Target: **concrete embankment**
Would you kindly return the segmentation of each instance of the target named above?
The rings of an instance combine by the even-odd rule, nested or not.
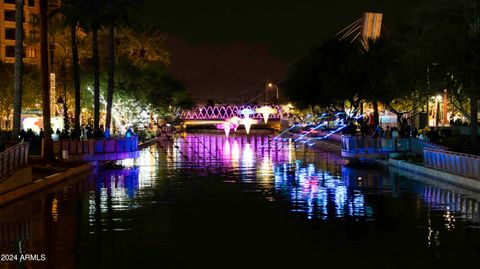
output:
[[[480,191],[480,181],[475,179],[453,174],[447,172],[426,167],[421,164],[416,164],[390,158],[388,160],[370,159],[368,161],[374,162],[383,166],[398,174],[408,174],[408,176],[415,178],[420,177],[424,178],[425,177],[429,178],[434,181],[438,181],[468,189],[474,191]],[[341,152],[341,144],[338,142],[342,140],[340,135],[332,135],[329,139],[319,140],[316,142],[314,147],[319,149],[331,151],[340,154]]]
[[[31,166],[26,167],[19,171],[10,178],[0,183],[0,206],[3,206],[7,204],[23,198],[34,193],[55,185],[80,174],[88,174],[97,167],[108,163],[111,161],[104,161],[100,162],[87,162],[58,172],[54,172],[46,176],[40,176],[40,179],[34,172],[32,176],[32,170]],[[156,143],[156,139],[152,139],[139,144],[139,149],[145,148]]]
[[[392,159],[387,160],[389,161],[378,161],[378,162],[388,166],[392,171],[412,174],[420,176],[424,176],[442,181],[443,182],[451,184],[472,190],[476,191],[480,191],[480,181],[470,178],[458,175],[453,174],[438,170],[429,168],[422,165],[410,163],[405,161],[398,160]]]
[[[99,164],[96,162],[89,162],[76,167],[70,168],[64,171],[56,173],[34,181],[30,181],[30,182],[0,195],[0,206],[7,204],[36,192],[40,191],[46,188],[59,183],[78,174],[85,173],[89,172]]]

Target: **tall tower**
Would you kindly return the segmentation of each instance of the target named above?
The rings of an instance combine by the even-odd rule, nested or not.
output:
[[[39,0],[24,0],[24,21],[23,25],[24,29],[24,62],[28,64],[39,64],[39,47],[38,43],[39,35]],[[0,0],[0,62],[13,63],[15,59],[15,33],[16,29],[15,20],[15,15],[16,11],[15,0]]]
[[[382,26],[382,22],[383,14],[381,13],[364,12],[362,15],[361,22],[361,36],[362,42],[367,49],[368,49],[368,40],[375,40],[379,38],[381,34]]]
[[[381,37],[382,31],[382,23],[383,15],[382,13],[364,12],[361,17],[337,33],[335,37],[341,40],[346,39],[352,41],[350,42],[359,41],[368,51],[368,40],[375,40]]]

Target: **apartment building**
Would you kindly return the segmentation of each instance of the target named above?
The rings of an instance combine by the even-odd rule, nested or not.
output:
[[[24,62],[30,64],[38,64],[40,60],[39,39],[40,34],[39,27],[40,26],[39,19],[39,0],[24,0],[24,21],[23,25],[24,29]],[[15,36],[16,26],[15,17],[16,9],[15,0],[0,0],[0,62],[13,63],[15,59]]]

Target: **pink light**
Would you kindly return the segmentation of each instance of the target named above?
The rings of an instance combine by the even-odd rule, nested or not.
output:
[[[232,126],[235,132],[236,132],[239,125],[241,121],[241,118],[237,117],[238,116],[234,116],[227,120],[227,121],[232,124]]]

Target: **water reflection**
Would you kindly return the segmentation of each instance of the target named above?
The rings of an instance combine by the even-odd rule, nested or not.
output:
[[[368,221],[373,218],[372,208],[365,205],[365,199],[361,189],[357,186],[347,179],[333,175],[327,171],[316,168],[314,164],[306,164],[299,161],[293,164],[285,163],[275,166],[275,189],[287,197],[292,203],[292,211],[301,213],[305,213],[308,219],[317,218],[325,220],[329,217],[340,218],[349,216],[354,217],[365,217]]]
[[[296,220],[303,220],[311,226],[302,227],[312,234],[325,228],[331,222],[352,229],[363,245],[350,254],[372,247],[370,239],[381,245],[394,245],[403,239],[413,246],[420,245],[431,248],[448,247],[465,245],[461,251],[476,250],[475,241],[467,238],[480,238],[478,226],[480,219],[480,194],[429,181],[377,169],[360,170],[346,167],[343,160],[334,154],[296,148],[291,141],[271,142],[272,134],[242,136],[233,134],[228,138],[215,134],[187,134],[171,142],[165,141],[142,152],[140,158],[118,162],[117,166],[101,168],[90,176],[82,176],[24,200],[0,209],[0,253],[15,252],[19,243],[28,251],[47,254],[48,262],[44,264],[27,265],[34,268],[84,268],[100,266],[104,268],[132,268],[140,260],[153,262],[153,256],[175,265],[173,252],[196,241],[182,234],[199,230],[192,235],[197,237],[206,229],[211,229],[208,239],[218,233],[220,237],[239,233],[243,236],[255,235],[250,243],[252,247],[263,242],[263,235],[271,230],[281,239],[286,233],[286,226],[262,228],[262,222],[280,208]],[[339,229],[334,240],[344,240],[352,234]],[[131,262],[119,267],[118,261],[133,252]],[[256,225],[246,225],[242,220],[253,217]],[[363,238],[363,233],[372,233],[375,237],[378,231],[378,238]],[[331,242],[322,238],[314,240],[306,237],[305,241]],[[10,263],[1,268],[17,268],[16,264]],[[286,249],[292,245],[282,245],[283,239],[278,241],[279,246]],[[390,228],[400,239],[386,233]],[[394,251],[401,251],[405,246],[401,246]]]

